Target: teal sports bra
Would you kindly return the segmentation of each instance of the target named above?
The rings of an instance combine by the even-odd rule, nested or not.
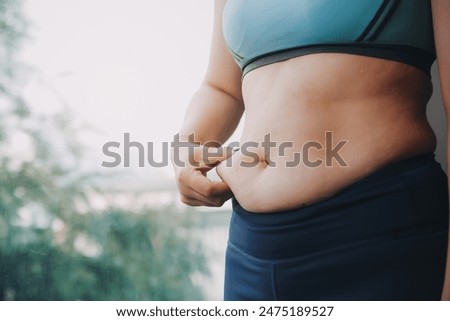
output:
[[[258,67],[308,54],[324,52],[338,52],[375,57],[402,62],[419,68],[429,75],[431,66],[436,58],[434,42],[430,0],[228,0],[223,13],[223,33],[229,49],[244,75]]]

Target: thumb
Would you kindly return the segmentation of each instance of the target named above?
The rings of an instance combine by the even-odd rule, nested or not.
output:
[[[211,167],[215,166],[221,162],[222,161],[227,159],[233,155],[233,154],[239,150],[239,147],[231,145],[227,145],[229,146],[211,147],[206,147],[203,152],[204,152],[203,159],[204,164]]]

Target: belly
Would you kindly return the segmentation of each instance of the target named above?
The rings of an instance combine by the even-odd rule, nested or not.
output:
[[[331,196],[347,186],[390,163],[416,155],[434,151],[436,143],[434,134],[426,119],[425,108],[431,93],[431,85],[429,77],[413,67],[395,62],[366,57],[341,54],[315,54],[301,57],[259,68],[246,75],[243,82],[243,94],[246,108],[244,129],[240,141],[241,149],[230,158],[217,166],[217,173],[230,187],[235,197],[246,210],[260,213],[281,211],[312,204]]]

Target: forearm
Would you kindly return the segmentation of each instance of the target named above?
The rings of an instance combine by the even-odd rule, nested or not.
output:
[[[447,124],[450,125],[450,32],[450,2],[447,0],[432,0],[431,3],[432,7],[433,23],[434,35],[438,66],[442,99],[447,118]],[[450,300],[450,246],[449,246],[447,258],[446,274],[442,298],[446,300]],[[450,175],[450,148],[447,147],[448,174]],[[447,136],[450,144],[450,129]]]
[[[187,148],[178,148],[174,141],[171,151],[171,157],[174,167],[177,183],[180,193],[180,200],[187,205],[196,206],[220,206],[233,195],[226,182],[210,180],[205,174],[218,163],[231,156],[233,151],[229,148],[217,149],[209,147],[221,145],[229,138],[236,128],[243,113],[243,103],[225,91],[210,85],[203,85],[194,95],[186,111],[183,125],[179,133],[179,138],[175,137],[175,141],[184,142],[188,141]],[[206,146],[198,146],[200,144]]]
[[[200,87],[191,100],[186,111],[184,121],[181,129],[179,133],[181,140],[195,140],[195,142],[202,144],[217,142],[213,145],[219,145],[224,143],[231,135],[235,130],[242,116],[244,109],[242,101],[234,97],[226,92],[207,84],[205,84]]]

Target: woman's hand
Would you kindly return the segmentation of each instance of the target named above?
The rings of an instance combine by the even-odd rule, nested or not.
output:
[[[233,149],[228,147],[208,147],[187,142],[183,142],[183,147],[172,148],[171,158],[174,168],[181,201],[187,205],[196,206],[204,206],[219,207],[234,195],[226,183],[222,181],[212,181],[207,176],[207,172],[229,157],[233,154]]]

